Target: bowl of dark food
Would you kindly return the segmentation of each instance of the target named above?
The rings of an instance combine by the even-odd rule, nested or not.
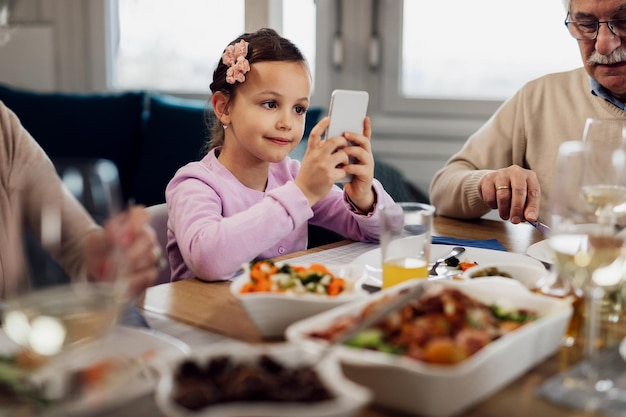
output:
[[[425,292],[397,309],[375,324],[363,330],[344,343],[334,348],[347,378],[372,390],[375,403],[403,412],[428,417],[440,417],[456,415],[487,397],[557,350],[572,312],[570,303],[565,300],[539,295],[508,278],[486,278],[474,280],[442,280],[438,281],[412,280],[373,294],[369,298],[348,304],[295,323],[286,330],[286,337],[290,342],[303,344],[312,349],[327,345],[329,340],[336,340],[344,333],[417,286],[423,286]]]
[[[371,393],[366,389],[345,378],[336,357],[331,354],[318,361],[319,353],[294,344],[283,343],[253,346],[234,342],[214,345],[189,357],[164,365],[156,392],[156,401],[163,414],[172,417],[293,417],[352,417],[370,401]]]

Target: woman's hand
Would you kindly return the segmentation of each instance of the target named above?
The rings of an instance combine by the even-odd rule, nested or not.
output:
[[[95,280],[104,281],[111,281],[121,279],[127,280],[130,295],[134,296],[139,294],[154,282],[163,266],[163,253],[157,241],[155,232],[149,224],[150,215],[144,207],[134,206],[128,210],[114,217],[107,222],[102,229],[89,235],[86,240],[85,247],[86,262],[89,275]]]

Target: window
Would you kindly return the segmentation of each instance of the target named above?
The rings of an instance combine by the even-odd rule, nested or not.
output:
[[[400,21],[402,30],[385,30],[386,63],[390,63],[383,78],[385,110],[404,112],[433,112],[441,114],[490,114],[495,108],[494,101],[499,102],[510,96],[526,82],[547,73],[572,69],[582,65],[576,41],[570,37],[563,24],[565,12],[560,1],[528,0],[521,2],[495,0],[428,2],[416,0],[386,2],[384,23],[387,28],[397,27]]]
[[[118,0],[114,2],[117,13],[112,22],[118,23],[119,40],[112,64],[112,87],[116,89],[151,89],[176,93],[206,94],[215,68],[225,46],[245,31],[245,0],[228,0],[228,9],[224,12],[224,0],[132,0]],[[315,56],[315,1],[283,0],[283,31],[277,30],[298,45],[311,64],[313,71]]]
[[[229,12],[216,15],[215,10],[220,10],[224,0],[180,0],[176,2],[169,0],[118,0],[119,32],[119,45],[113,61],[113,87],[117,89],[151,89],[181,92],[207,92],[211,76],[221,52],[227,43],[244,31],[244,0],[229,0]]]
[[[266,0],[263,6],[280,15],[269,20],[278,22],[276,29],[299,46],[309,61],[316,85],[315,101],[325,105],[333,88],[370,89],[372,110],[398,116],[485,118],[527,81],[546,73],[579,67],[581,63],[576,41],[570,37],[563,24],[565,12],[560,1],[530,0],[521,3],[508,0],[451,0],[447,2],[418,0],[381,0],[369,2],[344,1],[342,19],[346,28],[366,31],[372,23],[370,10],[363,9],[363,4],[378,6],[382,59],[379,68],[364,74],[362,68],[367,56],[353,58],[358,54],[367,54],[369,39],[360,35],[345,53],[352,58],[346,62],[360,67],[346,67],[342,73],[335,72],[331,62],[315,63],[317,56],[331,56],[332,33],[316,33],[316,13],[334,22],[334,3],[311,0]],[[114,22],[119,22],[119,43],[112,64],[111,87],[115,89],[152,89],[174,93],[206,95],[213,71],[226,44],[245,30],[248,24],[259,25],[258,9],[246,16],[246,7],[257,6],[261,0],[228,0],[228,12],[214,12],[223,9],[224,0],[108,0],[118,8]]]

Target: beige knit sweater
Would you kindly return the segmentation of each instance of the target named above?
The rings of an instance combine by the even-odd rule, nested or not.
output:
[[[86,211],[82,207],[64,188],[51,162],[42,149],[20,123],[16,115],[0,101],[0,298],[7,296],[9,291],[27,282],[19,261],[22,256],[22,225],[28,228],[35,237],[41,237],[41,214],[46,202],[51,203],[62,204],[61,229],[61,244],[45,247],[72,277],[84,275],[85,271],[83,260],[83,242],[86,235],[97,228]]]
[[[536,172],[541,186],[540,220],[550,223],[547,212],[558,147],[564,140],[581,140],[586,118],[626,118],[626,112],[598,97],[591,94],[588,75],[582,67],[572,71],[547,75],[529,83],[503,104],[493,116],[475,133],[470,137],[459,152],[451,157],[444,167],[433,178],[430,188],[430,198],[438,214],[465,219],[479,218],[491,210],[481,199],[478,192],[478,183],[483,176],[492,171],[514,165],[518,165]]]

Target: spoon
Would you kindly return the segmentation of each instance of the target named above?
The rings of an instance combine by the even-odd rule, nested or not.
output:
[[[436,260],[432,267],[431,267],[429,271],[429,275],[434,275],[434,276],[438,275],[436,271],[436,269],[441,263],[446,261],[464,252],[466,248],[462,247],[454,247],[449,253],[449,254]]]

